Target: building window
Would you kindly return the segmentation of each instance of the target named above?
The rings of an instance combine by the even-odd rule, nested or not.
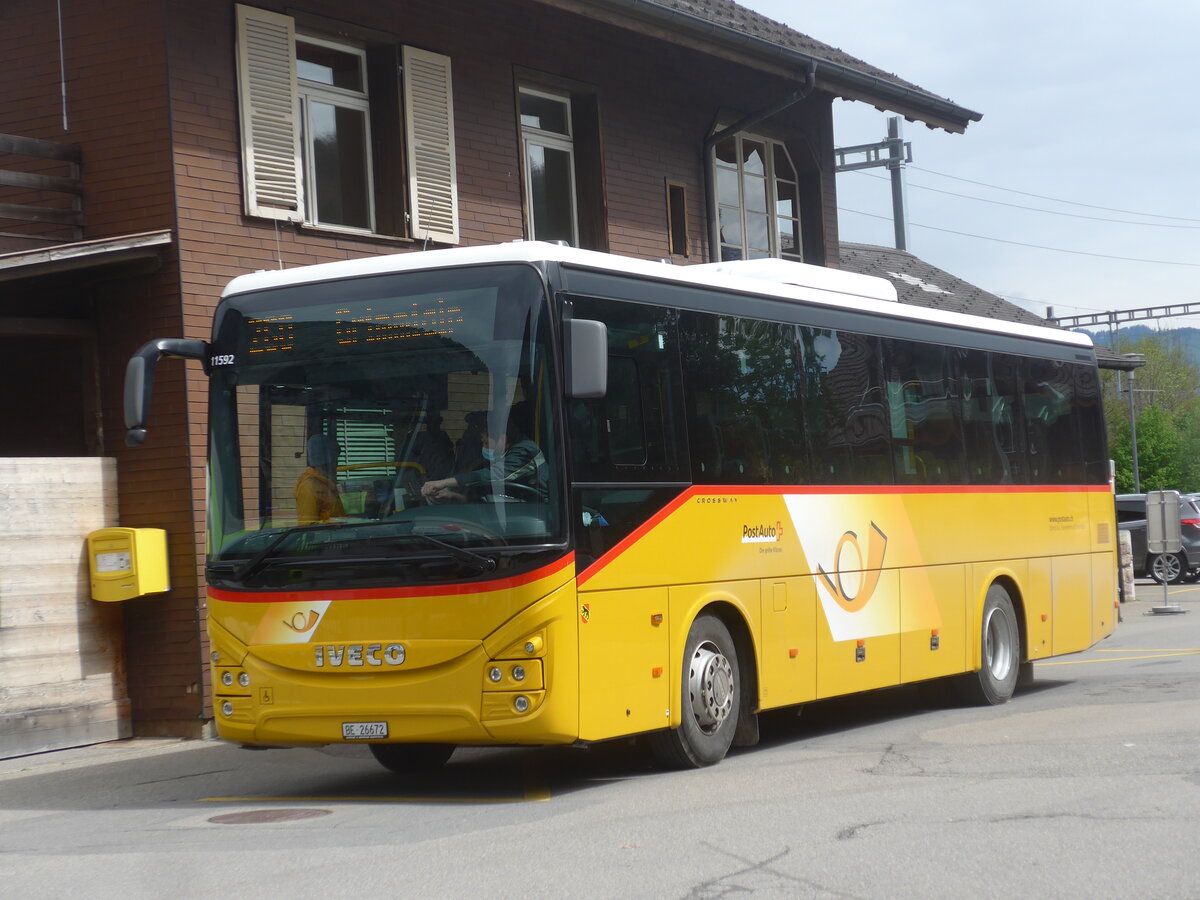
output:
[[[689,255],[689,234],[687,218],[687,201],[686,186],[681,183],[668,180],[666,184],[666,195],[669,251],[672,255],[681,255],[685,257]]]
[[[798,182],[795,168],[783,143],[764,138],[738,134],[719,142],[713,150],[717,199],[720,260],[731,260],[776,257],[798,261],[802,260]]]
[[[528,235],[535,240],[562,240],[579,247],[579,233],[576,209],[574,149],[570,96],[563,95],[522,87],[519,91],[520,117],[524,171],[524,185]]]
[[[242,135],[246,215],[447,243],[459,242],[450,58],[410,47],[400,47],[377,34],[345,40],[297,30],[293,17],[238,5],[238,77]]]
[[[308,186],[305,221],[374,231],[371,190],[371,165],[365,52],[360,49],[338,45],[313,37],[302,36],[296,39],[297,76],[305,182]]]

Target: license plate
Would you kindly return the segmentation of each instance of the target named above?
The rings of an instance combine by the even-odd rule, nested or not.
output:
[[[384,738],[388,738],[388,724],[384,722],[346,722],[342,723],[343,740],[366,740]]]

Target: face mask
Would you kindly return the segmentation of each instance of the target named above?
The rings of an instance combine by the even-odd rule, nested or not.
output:
[[[491,448],[483,448],[482,453],[484,460],[489,462],[494,461],[495,457],[495,451]]]

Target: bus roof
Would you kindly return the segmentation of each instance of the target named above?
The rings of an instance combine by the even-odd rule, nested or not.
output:
[[[390,254],[281,270],[264,270],[232,279],[222,294],[222,299],[240,294],[325,281],[429,269],[512,262],[551,262],[570,267],[656,280],[872,313],[880,316],[933,323],[1088,348],[1093,347],[1089,336],[1059,329],[998,320],[899,303],[894,285],[881,278],[779,259],[725,262],[680,266],[534,241],[518,241],[510,243]]]

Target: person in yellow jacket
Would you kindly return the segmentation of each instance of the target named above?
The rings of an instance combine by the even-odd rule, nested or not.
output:
[[[304,525],[327,522],[332,519],[344,517],[345,512],[333,477],[340,448],[332,437],[318,434],[310,437],[307,444],[307,455],[309,466],[300,476],[294,490],[299,524]]]

